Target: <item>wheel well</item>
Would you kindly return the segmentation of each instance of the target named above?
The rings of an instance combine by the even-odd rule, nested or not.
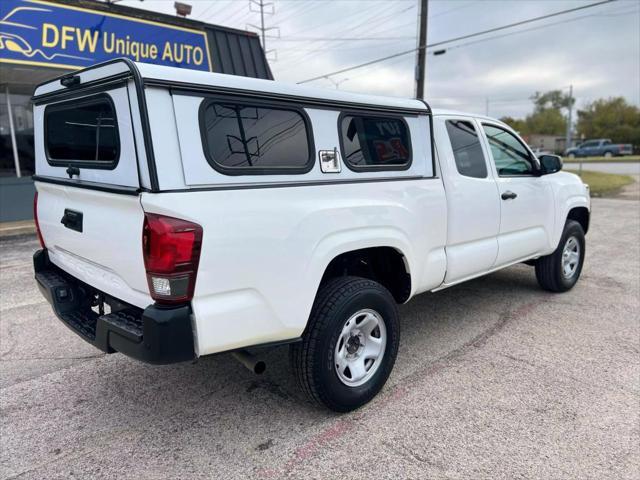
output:
[[[408,299],[411,291],[411,278],[405,263],[405,257],[395,249],[390,247],[373,247],[343,253],[332,260],[326,269],[321,281],[321,285],[332,278],[349,275],[367,278],[375,281],[387,288],[398,303],[403,303]]]
[[[586,207],[575,207],[568,212],[567,220],[573,220],[578,222],[582,227],[585,234],[586,234],[589,228],[590,213]]]

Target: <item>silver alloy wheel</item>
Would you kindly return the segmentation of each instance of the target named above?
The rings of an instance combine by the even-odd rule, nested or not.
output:
[[[563,249],[562,258],[562,272],[564,277],[568,279],[574,276],[577,270],[579,264],[581,251],[579,243],[575,236],[570,236],[567,240]]]
[[[369,309],[361,309],[348,319],[344,325],[335,347],[334,358],[335,369],[339,379],[347,386],[352,387],[363,385],[372,377],[380,366],[385,352],[387,337],[386,327],[382,316],[376,311]]]

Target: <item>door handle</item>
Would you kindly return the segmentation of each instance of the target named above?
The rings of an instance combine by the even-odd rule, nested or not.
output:
[[[517,196],[517,194],[511,191],[504,191],[506,192],[502,193],[501,198],[504,200],[515,199]]]
[[[68,209],[65,209],[61,222],[66,228],[77,231],[82,233],[83,229],[83,216],[82,212],[80,212]]]

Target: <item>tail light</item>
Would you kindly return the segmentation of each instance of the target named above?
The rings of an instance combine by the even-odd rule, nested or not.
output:
[[[45,245],[43,237],[40,228],[38,218],[38,192],[36,191],[34,196],[33,209],[33,213],[35,226],[38,239],[40,244],[43,249],[45,248]]]
[[[148,283],[151,296],[156,302],[173,304],[189,301],[193,298],[202,241],[202,227],[197,224],[180,219],[156,214],[146,213],[143,230],[143,253]]]

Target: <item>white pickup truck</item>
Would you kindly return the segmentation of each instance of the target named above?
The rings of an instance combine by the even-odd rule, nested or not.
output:
[[[578,280],[583,263],[590,212],[589,188],[576,176],[562,171],[558,156],[535,156],[509,127],[493,119],[464,113],[433,111],[422,101],[359,95],[333,90],[322,90],[269,81],[163,67],[117,59],[40,84],[34,95],[36,174],[35,219],[42,248],[34,256],[35,279],[59,319],[88,342],[106,352],[119,352],[149,363],[172,363],[230,350],[248,363],[243,348],[290,343],[292,368],[309,397],[335,411],[349,411],[371,400],[386,382],[397,355],[400,331],[397,307],[419,293],[439,290],[520,262],[532,264],[541,287],[552,292],[568,291]]]

